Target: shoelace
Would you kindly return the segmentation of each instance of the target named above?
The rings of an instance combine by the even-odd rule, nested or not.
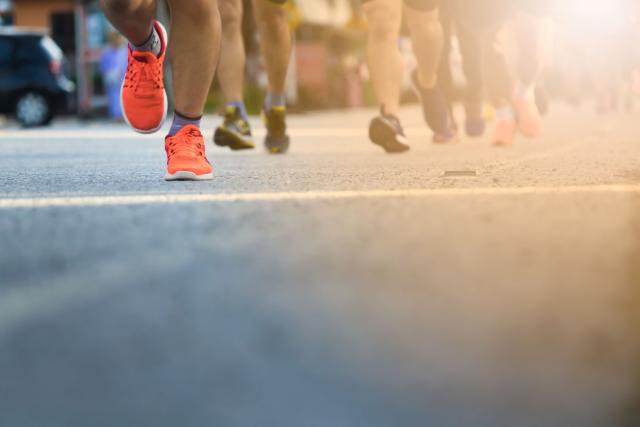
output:
[[[404,131],[400,121],[396,116],[392,115],[388,115],[384,114],[385,118],[392,123],[396,130],[399,134],[404,135]]]
[[[133,88],[136,93],[141,89],[149,89],[154,90],[163,88],[162,73],[161,67],[154,67],[146,61],[143,61],[133,58],[130,62],[125,79],[125,87]]]
[[[236,126],[239,131],[243,133],[247,133],[250,131],[250,127],[247,121],[238,114],[234,112],[233,114],[228,114],[224,117],[227,124],[232,124]]]
[[[196,129],[190,129],[180,137],[173,137],[168,140],[166,149],[169,157],[176,156],[197,158],[205,156],[205,149],[201,132]]]
[[[248,133],[250,132],[250,128],[248,123],[243,119],[238,119],[240,120],[236,121],[236,125],[242,133]]]

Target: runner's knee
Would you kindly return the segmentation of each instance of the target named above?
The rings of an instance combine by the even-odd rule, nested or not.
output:
[[[172,16],[180,15],[182,17],[189,20],[190,24],[194,27],[198,27],[201,25],[209,25],[213,20],[215,16],[219,13],[218,8],[218,0],[191,0],[187,1],[181,0],[170,0],[170,3],[174,3],[171,8]]]
[[[363,9],[369,23],[369,35],[372,40],[380,42],[393,41],[397,39],[400,27],[401,15],[401,9],[392,7],[394,2],[378,0],[364,2]]]

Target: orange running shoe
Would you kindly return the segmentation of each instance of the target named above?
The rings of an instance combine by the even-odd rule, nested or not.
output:
[[[205,143],[200,129],[194,125],[188,125],[183,128],[174,136],[167,136],[165,140],[165,146],[168,162],[168,170],[165,180],[169,181],[182,180],[209,180],[213,178],[213,169],[206,157],[205,152]]]
[[[163,65],[167,48],[167,32],[159,21],[155,21],[154,26],[161,39],[161,53],[158,57],[151,52],[141,51],[134,51],[129,45],[128,66],[121,92],[121,102],[124,119],[136,132],[148,134],[155,132],[161,128],[167,116],[168,102],[163,80]]]
[[[514,141],[517,129],[517,124],[514,118],[499,118],[496,123],[493,139],[493,145],[498,146],[511,146]]]
[[[539,136],[541,131],[541,117],[535,102],[535,96],[532,89],[525,92],[514,94],[513,103],[516,111],[517,125],[521,133],[528,138],[534,138]]]

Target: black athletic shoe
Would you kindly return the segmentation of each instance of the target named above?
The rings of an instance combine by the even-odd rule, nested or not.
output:
[[[274,107],[269,111],[263,110],[263,117],[267,131],[264,143],[268,152],[274,154],[283,154],[288,151],[290,143],[290,139],[287,134],[286,123],[286,107]]]
[[[417,70],[412,73],[412,81],[414,89],[421,102],[423,109],[424,118],[430,128],[434,132],[433,141],[436,143],[445,143],[454,141],[456,138],[456,134],[453,123],[446,100],[437,86],[432,89],[425,89],[419,84]]]
[[[234,106],[228,106],[225,112],[224,121],[216,130],[213,139],[215,144],[222,147],[228,147],[232,150],[243,150],[255,148],[250,126],[246,119],[243,118],[239,108]]]
[[[371,121],[369,129],[369,136],[371,141],[375,144],[380,146],[388,153],[400,153],[408,151],[410,148],[407,144],[407,138],[398,118],[392,115],[385,114],[384,109],[382,107],[380,115]]]

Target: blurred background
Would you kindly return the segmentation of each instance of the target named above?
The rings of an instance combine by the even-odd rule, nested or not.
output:
[[[54,114],[50,109],[66,114],[76,114],[82,117],[108,117],[108,76],[109,58],[113,58],[111,48],[125,49],[124,41],[116,37],[94,0],[0,0],[0,63],[5,105],[0,105],[1,112],[15,116],[6,83],[9,74],[22,72],[8,67],[10,51],[7,37],[26,32],[48,34],[53,42],[45,44],[50,69],[55,75],[68,77],[69,82],[51,84],[56,95],[42,98],[39,106],[37,96],[30,97],[30,105],[39,111],[27,111],[17,118],[24,124],[29,125],[50,121]],[[575,105],[592,99],[600,112],[617,109],[633,110],[634,92],[640,95],[640,40],[634,1],[623,0],[605,2],[568,0],[556,2],[554,14],[554,59],[539,87],[545,97],[562,100]],[[288,92],[288,100],[292,110],[303,111],[336,108],[351,108],[373,105],[374,101],[365,60],[366,26],[358,0],[297,0],[288,4],[291,27],[295,29],[296,46],[291,62]],[[245,0],[244,37],[248,55],[246,99],[250,113],[258,113],[267,78],[258,58],[260,41],[255,27],[250,0]],[[451,49],[446,65],[450,66],[455,85],[462,91],[465,85],[462,60],[453,29]],[[405,30],[398,42],[406,62],[406,100],[412,100],[409,75],[415,63],[408,34]],[[221,104],[218,92],[213,86],[207,110],[213,113]],[[168,12],[162,6],[158,16],[166,21]]]
[[[303,110],[336,107],[356,107],[372,101],[370,91],[363,84],[363,53],[365,38],[363,23],[360,19],[358,2],[346,0],[303,0],[290,4],[290,24],[294,28],[297,46],[292,59],[288,94],[289,102],[294,109]],[[124,49],[123,41],[114,41],[113,31],[94,0],[0,0],[0,23],[4,28],[1,33],[6,36],[12,32],[42,32],[48,34],[57,46],[49,46],[51,60],[57,72],[64,73],[74,84],[73,91],[65,108],[66,112],[86,117],[106,116],[108,100],[105,75],[101,61],[109,47],[119,44]],[[247,102],[250,111],[257,112],[267,79],[259,59],[259,38],[255,29],[251,0],[245,2],[244,36],[248,57],[247,78]],[[212,111],[220,104],[213,89],[207,110]],[[1,64],[8,62],[8,50],[0,44]],[[159,13],[160,19],[167,20],[166,8],[161,7]],[[1,78],[7,78],[5,70]]]

